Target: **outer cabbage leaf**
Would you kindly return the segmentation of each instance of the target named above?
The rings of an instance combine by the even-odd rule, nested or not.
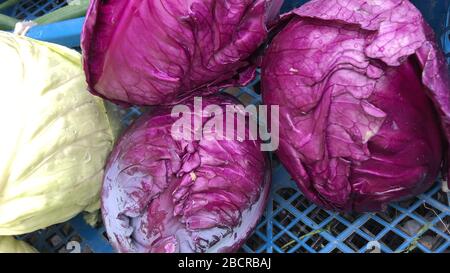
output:
[[[215,93],[222,87],[234,85],[245,85],[254,78],[256,66],[252,62],[252,55],[265,40],[267,33],[267,24],[277,17],[283,0],[144,0],[119,0],[105,1],[93,0],[87,14],[82,37],[82,46],[84,54],[84,67],[91,92],[120,104],[153,105],[170,104],[196,93]]]
[[[86,92],[85,78],[82,70],[80,53],[57,45],[45,43],[0,31],[0,75],[2,75],[2,90],[0,94],[0,121],[3,133],[0,142],[0,235],[15,235],[31,232],[69,219],[84,210],[91,211],[98,209],[102,177],[107,156],[112,148],[113,138],[108,118],[102,101]]]
[[[171,117],[171,109],[167,107],[158,109],[144,115],[125,133],[113,150],[107,166],[102,193],[102,210],[104,222],[110,241],[118,252],[232,252],[237,250],[251,234],[264,210],[270,187],[270,170],[267,157],[260,149],[260,141],[247,141],[206,139],[189,141],[177,138],[177,133],[171,134],[173,126],[179,117]],[[219,105],[222,110],[227,105],[233,105],[237,102],[230,96],[218,95],[203,98],[203,107],[213,104]],[[192,119],[202,119],[198,114],[192,114]],[[209,119],[204,116],[202,125],[206,125]],[[185,104],[193,110],[192,100]]]
[[[409,1],[399,0],[374,1],[370,0],[313,0],[282,18],[286,26],[274,39],[263,61],[262,76],[263,99],[266,104],[280,105],[280,146],[278,156],[306,196],[311,200],[327,209],[366,211],[384,210],[387,203],[418,194],[430,187],[441,169],[445,177],[448,171],[448,140],[450,136],[450,103],[449,76],[445,61],[435,42],[434,34],[419,12]]]
[[[18,240],[11,236],[0,236],[0,253],[38,253],[38,251],[30,245],[25,242]]]

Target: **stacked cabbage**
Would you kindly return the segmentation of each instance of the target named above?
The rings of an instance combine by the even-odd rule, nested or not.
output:
[[[101,181],[106,158],[112,148],[113,138],[111,127],[102,101],[86,92],[85,78],[81,66],[81,55],[75,51],[59,46],[29,39],[0,31],[0,71],[2,86],[0,94],[0,121],[3,133],[0,138],[0,235],[13,235],[27,233],[68,220],[82,211],[93,211],[99,209],[99,197]]]

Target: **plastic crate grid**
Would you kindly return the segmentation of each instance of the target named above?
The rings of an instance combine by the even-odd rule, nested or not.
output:
[[[439,182],[427,192],[410,200],[390,205],[387,211],[382,213],[352,214],[337,213],[324,210],[309,202],[300,192],[284,168],[275,160],[273,175],[273,184],[266,211],[255,231],[240,251],[245,252],[288,252],[292,253],[367,252],[373,251],[372,246],[383,252],[450,252],[450,198],[449,194],[441,191]],[[81,215],[65,223],[19,237],[35,246],[40,252],[85,252],[113,252],[108,242],[104,227],[93,228],[86,224]],[[23,0],[13,8],[11,14],[20,19],[32,19],[54,10],[67,4],[66,0]],[[228,89],[227,92],[239,98],[243,104],[260,104],[260,84],[258,75],[257,79],[246,87]],[[441,41],[450,63],[450,7]],[[121,122],[127,126],[142,114],[143,109],[132,106]],[[285,1],[282,11],[287,11],[302,4],[306,0]]]
[[[64,0],[21,0],[12,10],[12,15],[17,18],[21,20],[31,20],[38,17],[67,5],[68,1]]]
[[[101,224],[97,228],[93,228],[86,223],[81,214],[75,218],[65,223],[52,226],[42,230],[16,237],[27,242],[34,246],[39,252],[46,253],[90,253],[94,252],[101,253],[106,253],[113,252],[112,246],[108,242],[108,241],[105,229]]]

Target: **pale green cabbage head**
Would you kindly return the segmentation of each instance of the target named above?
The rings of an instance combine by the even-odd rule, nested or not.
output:
[[[18,36],[0,31],[0,72],[1,78],[0,105],[0,122],[2,130],[0,136],[0,235],[15,235],[31,232],[58,223],[66,221],[82,211],[93,211],[99,209],[99,194],[105,161],[113,145],[113,135],[103,102],[86,91],[85,77],[81,68],[81,57],[79,53],[71,49]]]
[[[38,251],[30,245],[25,242],[18,240],[11,236],[0,236],[0,253],[38,253]]]

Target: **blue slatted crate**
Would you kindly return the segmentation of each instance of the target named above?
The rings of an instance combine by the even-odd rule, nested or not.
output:
[[[357,252],[361,253],[373,251],[372,246],[383,252],[450,252],[450,234],[448,229],[450,222],[450,195],[441,191],[439,182],[427,192],[413,199],[391,205],[384,213],[349,214],[337,213],[324,210],[311,203],[301,194],[285,169],[279,164],[275,164],[273,172],[273,183],[267,209],[255,231],[241,250],[243,252],[292,252],[297,253],[310,252],[314,253],[347,252]],[[108,243],[104,227],[93,228],[87,225],[81,215],[65,223],[19,237],[29,242],[42,252],[113,252],[112,248]],[[439,35],[442,45],[450,63],[450,9],[448,0],[413,0]],[[81,28],[84,18],[76,19],[32,28],[27,35],[37,39],[59,43],[71,47],[78,47]],[[8,14],[21,19],[31,19],[65,5],[65,0],[22,0],[18,5],[8,10]],[[246,87],[227,90],[245,103],[260,104],[260,95],[259,76],[255,81]],[[122,122],[128,125],[142,113],[140,108],[132,108],[124,117]],[[307,1],[303,0],[285,0],[283,11],[288,11]]]

